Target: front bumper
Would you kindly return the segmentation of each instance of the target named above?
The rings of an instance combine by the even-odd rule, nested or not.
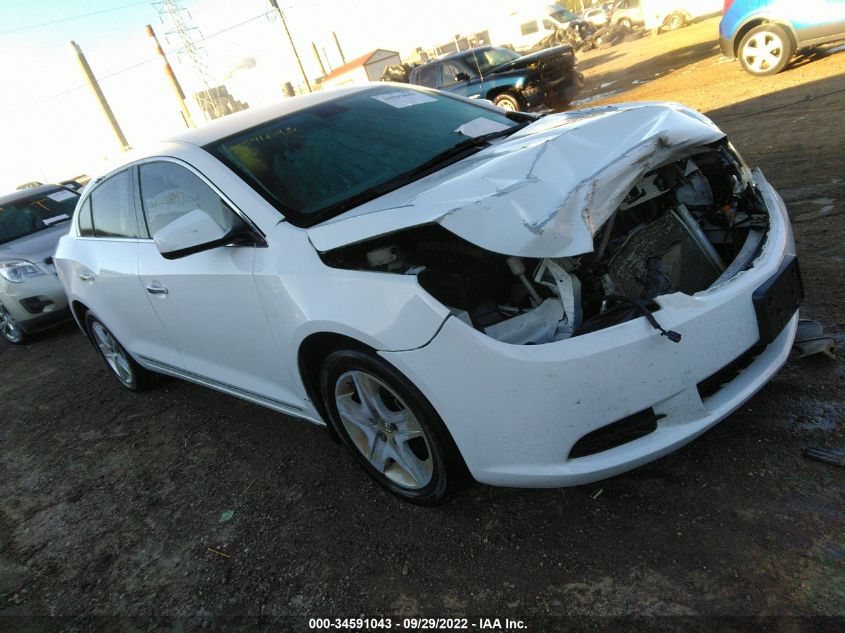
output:
[[[0,289],[0,300],[5,308],[25,332],[30,333],[42,330],[64,321],[70,317],[66,295],[61,283],[55,275],[50,272],[40,276],[30,278],[22,283],[17,284],[1,280]]]
[[[767,242],[752,268],[719,285],[690,297],[679,293],[658,298],[660,324],[684,335],[681,344],[669,343],[642,318],[569,340],[538,346],[514,346],[491,339],[456,318],[448,318],[438,335],[426,346],[415,350],[381,353],[419,387],[443,418],[474,477],[480,482],[497,485],[527,487],[553,487],[583,484],[615,475],[665,455],[687,443],[729,415],[762,387],[786,361],[797,329],[797,312],[778,336],[740,374],[713,392],[706,392],[699,386],[757,344],[760,336],[753,300],[754,291],[776,274],[785,258],[795,249],[785,204],[759,172],[755,172],[756,181],[770,211],[771,221]],[[654,432],[611,449],[581,457],[570,457],[570,451],[584,435],[649,409],[660,418]]]

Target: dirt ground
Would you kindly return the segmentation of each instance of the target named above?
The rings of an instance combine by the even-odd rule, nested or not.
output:
[[[608,624],[582,616],[845,616],[845,470],[802,457],[809,445],[845,448],[845,362],[818,358],[791,360],[774,381],[737,413],[688,447],[628,474],[581,488],[534,491],[468,485],[440,508],[424,509],[405,504],[382,492],[323,430],[191,384],[169,380],[148,395],[123,392],[74,325],[41,336],[24,348],[0,347],[0,629],[80,628],[84,616],[138,617],[105,626],[111,630],[158,630],[147,619],[187,618],[199,628],[233,616],[357,617],[414,614],[528,618],[536,631],[554,628],[542,615],[579,616],[567,622],[577,627]],[[580,55],[587,81],[581,98],[595,101],[674,100],[702,109],[724,128],[752,166],[760,166],[791,206],[807,293],[803,316],[819,320],[845,342],[845,52],[827,52],[771,79],[754,79],[719,57],[715,36],[718,21],[712,20],[675,32]],[[799,619],[737,621],[761,630],[834,630],[845,621]],[[691,628],[698,620],[661,619],[654,626]],[[63,614],[61,621],[14,617]]]

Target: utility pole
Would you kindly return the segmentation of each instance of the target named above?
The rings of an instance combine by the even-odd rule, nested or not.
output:
[[[302,63],[288,28],[286,20],[283,12],[279,6],[277,0],[268,0],[271,7],[275,9],[283,27],[300,69],[301,73],[309,92],[312,92],[311,85],[306,74]]]
[[[317,60],[321,70],[323,77],[327,74],[321,57],[317,48],[316,43],[312,42],[312,46],[314,54]]]
[[[336,32],[333,31],[332,34],[334,40],[339,53],[343,64],[345,64],[346,60],[338,39]]]
[[[184,100],[185,96],[183,91],[161,46],[151,25],[146,25],[146,33],[153,39],[158,55],[162,58],[165,72],[175,92],[182,114],[185,123],[188,128],[196,127]]]
[[[104,114],[108,120],[122,150],[128,149],[129,145],[91,69],[80,47],[75,41],[71,41],[70,43],[76,53],[79,64],[87,80],[99,103]]]

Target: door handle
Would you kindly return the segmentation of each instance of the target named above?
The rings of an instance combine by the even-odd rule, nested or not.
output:
[[[95,278],[95,275],[91,273],[85,272],[79,274],[79,278],[84,282],[93,282]]]
[[[162,296],[168,294],[169,292],[168,288],[162,285],[154,283],[152,283],[146,286],[147,291],[151,294]]]

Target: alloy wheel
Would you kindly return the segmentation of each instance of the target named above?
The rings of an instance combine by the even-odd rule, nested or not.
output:
[[[2,305],[0,305],[0,332],[10,343],[19,344],[23,339],[24,335],[23,331],[14,319]]]
[[[783,41],[778,34],[768,31],[762,31],[752,36],[746,43],[743,50],[743,57],[746,64],[753,72],[760,73],[770,70],[779,64],[784,54],[785,49]]]
[[[340,419],[353,444],[376,470],[397,485],[407,489],[421,489],[432,481],[434,461],[428,439],[415,415],[394,390],[373,375],[363,371],[351,370],[341,375],[335,384],[335,401]]]
[[[130,386],[134,384],[135,377],[129,360],[124,350],[117,342],[108,330],[101,323],[94,321],[91,326],[95,341],[106,361],[121,382],[125,385]]]

